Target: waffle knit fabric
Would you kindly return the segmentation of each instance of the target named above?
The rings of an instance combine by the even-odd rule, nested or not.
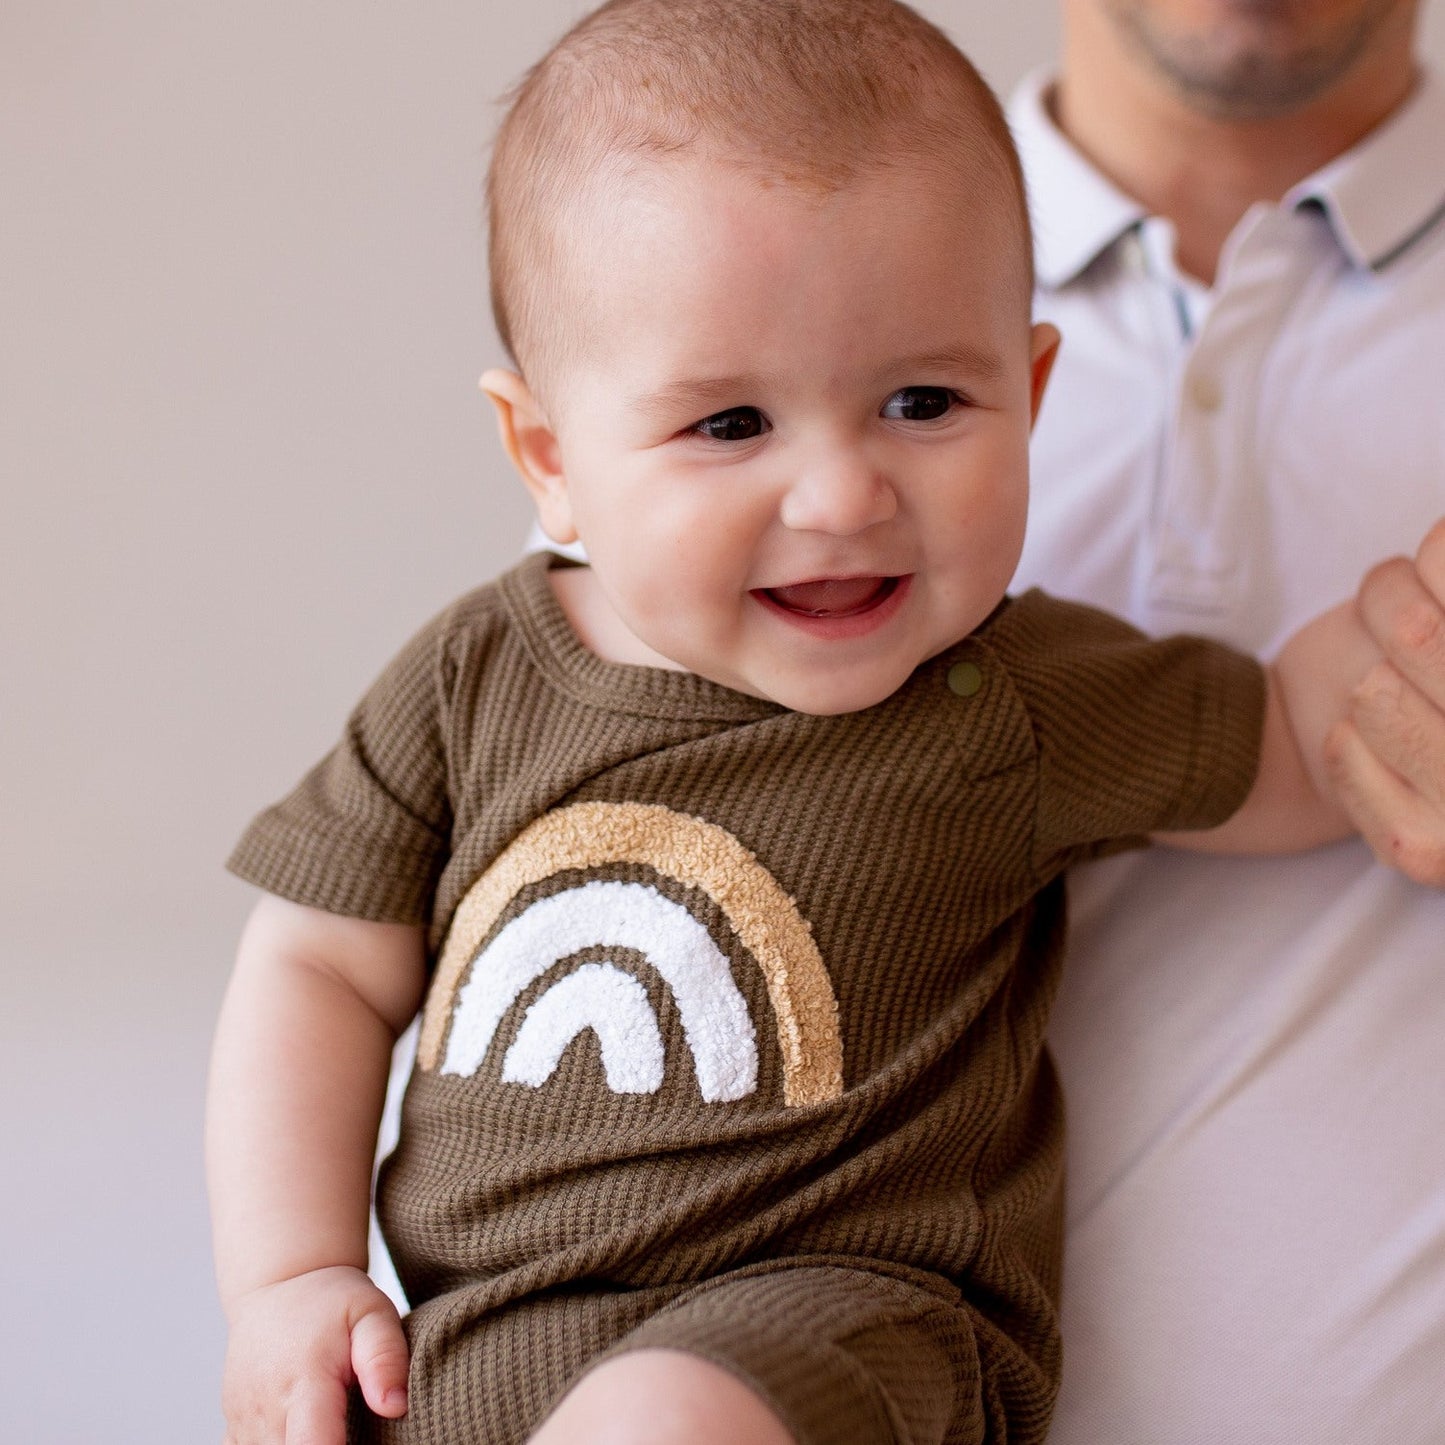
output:
[[[339,746],[245,833],[229,866],[269,891],[334,913],[426,925],[434,965],[399,1143],[378,1184],[378,1214],[410,1302],[411,1411],[389,1424],[353,1408],[350,1438],[422,1445],[522,1441],[582,1371],[611,1351],[659,1344],[692,1350],[736,1372],[769,1400],[802,1444],[1042,1441],[1057,1381],[1063,1113],[1043,1034],[1063,952],[1065,867],[1161,830],[1211,827],[1239,806],[1256,770],[1264,687],[1256,663],[1200,639],[1147,640],[1113,618],[1033,593],[1004,603],[976,633],[920,667],[899,692],[871,709],[829,718],[797,714],[689,674],[610,664],[581,647],[553,598],[542,554],[455,603],[408,644],[354,711]]]

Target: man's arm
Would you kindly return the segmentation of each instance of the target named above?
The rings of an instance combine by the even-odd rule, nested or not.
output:
[[[424,949],[421,928],[343,918],[267,895],[256,905],[244,933],[216,1035],[208,1100],[207,1154],[219,1289],[231,1332],[223,1396],[231,1445],[254,1445],[303,1438],[324,1445],[344,1442],[347,1387],[357,1378],[372,1410],[393,1417],[405,1412],[407,1350],[395,1309],[365,1276],[371,1168],[393,1041],[417,1011],[424,984]]]

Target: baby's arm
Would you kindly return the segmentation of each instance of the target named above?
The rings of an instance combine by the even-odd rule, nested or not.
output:
[[[366,1276],[370,1174],[393,1042],[418,1009],[424,985],[424,946],[421,928],[343,918],[268,895],[256,906],[243,936],[215,1038],[208,1103],[207,1152],[219,1289],[231,1332],[223,1392],[229,1445],[280,1445],[287,1440],[343,1445],[347,1386],[357,1378],[371,1409],[394,1418],[406,1409],[407,1351],[396,1310]]]
[[[1274,663],[1267,668],[1267,696],[1259,769],[1254,785],[1239,810],[1222,825],[1206,831],[1159,834],[1156,840],[1171,846],[1212,853],[1269,853],[1295,851],[1342,838],[1355,832],[1331,782],[1332,752],[1338,745],[1340,724],[1350,713],[1352,694],[1383,655],[1361,624],[1354,601],[1339,606],[1313,620],[1290,638]]]

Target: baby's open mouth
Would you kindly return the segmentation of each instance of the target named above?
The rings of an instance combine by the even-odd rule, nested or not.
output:
[[[898,577],[863,576],[837,579],[820,579],[782,587],[763,589],[765,597],[783,610],[809,618],[845,618],[863,614],[878,606],[894,593],[900,581]]]

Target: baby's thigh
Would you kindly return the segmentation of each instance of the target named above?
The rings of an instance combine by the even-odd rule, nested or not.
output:
[[[353,1389],[347,1435],[348,1445],[522,1445],[588,1366],[650,1315],[678,1296],[678,1288],[623,1291],[601,1287],[558,1288],[496,1308],[490,1306],[486,1288],[465,1286],[421,1303],[404,1321],[411,1353],[408,1412],[402,1419],[389,1421],[373,1416]]]
[[[592,1438],[613,1445],[657,1445],[713,1438],[684,1427],[662,1434],[648,1390],[626,1388],[664,1370],[679,1422],[691,1411],[703,1420],[713,1411],[729,1411],[712,1425],[718,1441],[739,1445],[975,1445],[986,1437],[972,1319],[950,1285],[929,1275],[900,1276],[841,1264],[753,1266],[696,1286],[657,1312],[613,1346],[581,1381],[535,1438],[535,1445],[574,1445]],[[589,1419],[607,1422],[607,1434],[573,1430],[569,1411],[587,1404]],[[690,1387],[704,1397],[690,1402],[683,1396]]]
[[[761,1398],[732,1373],[707,1360],[676,1349],[627,1349],[588,1371],[531,1438],[530,1445],[736,1445],[795,1445],[794,1437]]]
[[[402,1421],[378,1421],[354,1398],[348,1438],[352,1445],[558,1445],[573,1441],[612,1445],[706,1445],[707,1438],[684,1423],[687,1410],[724,1412],[723,1427],[754,1419],[759,1432],[754,1440],[725,1427],[721,1438],[734,1445],[926,1445],[975,1445],[985,1439],[977,1353],[970,1314],[951,1285],[933,1275],[885,1273],[844,1264],[778,1264],[746,1267],[686,1289],[564,1289],[492,1311],[473,1310],[465,1290],[424,1303],[406,1322],[412,1350],[410,1409]],[[672,1391],[679,1429],[669,1437],[651,1387],[662,1384]]]

